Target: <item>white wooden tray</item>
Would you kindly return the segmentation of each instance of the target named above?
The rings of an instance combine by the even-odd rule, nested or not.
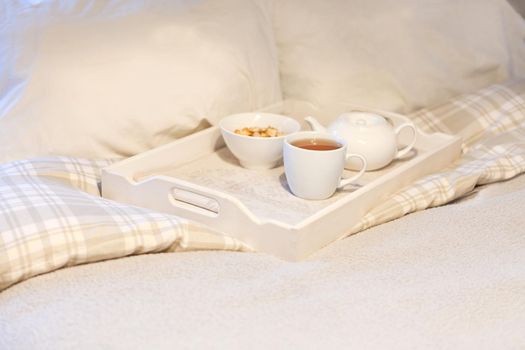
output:
[[[367,173],[359,180],[357,185],[338,192],[328,200],[312,201],[300,199],[292,195],[287,186],[282,166],[269,170],[250,170],[240,167],[237,161],[225,146],[218,128],[213,127],[163,146],[124,160],[104,169],[102,173],[102,196],[113,200],[153,209],[187,218],[203,224],[218,232],[241,240],[256,250],[275,255],[288,260],[298,260],[344,236],[369,210],[402,187],[427,174],[440,170],[460,156],[461,141],[459,137],[443,134],[426,134],[418,130],[417,141],[413,152],[404,159],[395,161],[384,169]],[[292,116],[302,123],[305,116],[311,115],[326,123],[345,111],[352,110],[352,106],[341,105],[328,108],[318,108],[308,103],[293,101],[286,101],[263,110]],[[393,113],[377,111],[388,118],[396,125],[409,121],[406,117]],[[401,134],[400,143],[409,136]]]

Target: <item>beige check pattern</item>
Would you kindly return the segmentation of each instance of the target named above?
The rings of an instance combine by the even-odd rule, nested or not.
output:
[[[113,202],[100,197],[99,185],[101,168],[111,163],[107,161],[97,162],[87,160],[58,157],[13,162],[0,165],[0,290],[35,275],[55,270],[62,267],[137,254],[182,250],[205,249],[220,249],[241,250],[244,246],[236,240],[215,234],[183,219],[145,209]]]
[[[55,270],[62,267],[137,254],[180,250],[211,249],[246,250],[250,249],[236,240],[215,234],[197,225],[180,218],[107,200],[100,197],[100,169],[111,162],[56,157],[26,161],[17,161],[0,165],[0,290],[35,275]],[[470,192],[475,186],[511,178],[525,171],[525,80],[492,86],[469,95],[459,97],[444,105],[419,111],[411,116],[418,127],[428,132],[442,132],[461,135],[464,141],[462,157],[454,164],[441,172],[426,177],[403,189],[367,214],[360,223],[351,229],[351,234],[419,210],[445,204]]]
[[[400,217],[409,213],[445,204],[469,193],[476,186],[509,179],[525,171],[525,80],[518,80],[499,85],[494,85],[471,94],[461,96],[443,105],[418,111],[410,117],[419,128],[429,133],[438,132],[460,135],[463,139],[462,149],[463,153],[458,161],[441,172],[427,176],[401,190],[379,206],[370,211],[350,232],[355,233],[365,229]]]

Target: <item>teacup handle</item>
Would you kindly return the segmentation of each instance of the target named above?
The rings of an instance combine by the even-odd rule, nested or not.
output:
[[[339,189],[344,187],[355,181],[359,178],[365,173],[367,166],[367,162],[365,158],[361,155],[357,154],[347,154],[346,157],[346,161],[347,163],[349,159],[353,157],[358,158],[362,161],[362,166],[359,172],[359,173],[352,177],[347,179],[341,179],[339,184],[337,188]]]
[[[417,134],[415,126],[411,123],[403,123],[395,129],[396,138],[398,137],[402,129],[407,128],[408,128],[412,129],[413,133],[413,138],[409,145],[406,146],[400,150],[398,150],[396,155],[394,159],[398,159],[406,155],[413,147],[415,145],[416,139]]]

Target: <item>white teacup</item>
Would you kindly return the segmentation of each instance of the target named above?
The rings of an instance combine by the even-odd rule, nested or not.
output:
[[[289,135],[285,138],[283,146],[283,155],[286,178],[291,191],[295,195],[304,199],[320,200],[328,198],[333,195],[336,190],[346,186],[360,178],[365,171],[367,164],[366,158],[358,154],[347,154],[347,144],[345,140],[327,133],[311,131],[304,131]],[[361,162],[361,170],[354,176],[347,179],[341,179],[345,164],[350,158],[358,158]]]

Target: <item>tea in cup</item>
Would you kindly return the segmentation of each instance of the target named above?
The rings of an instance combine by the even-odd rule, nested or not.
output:
[[[347,154],[347,142],[328,133],[309,131],[293,133],[285,138],[283,146],[283,154],[285,173],[288,184],[292,193],[297,196],[304,199],[320,200],[328,198],[334,194],[336,190],[344,187],[354,182],[364,174],[367,164],[366,159],[361,155],[351,153]],[[346,162],[353,158],[361,160],[361,167],[357,175],[347,179],[341,178]]]

